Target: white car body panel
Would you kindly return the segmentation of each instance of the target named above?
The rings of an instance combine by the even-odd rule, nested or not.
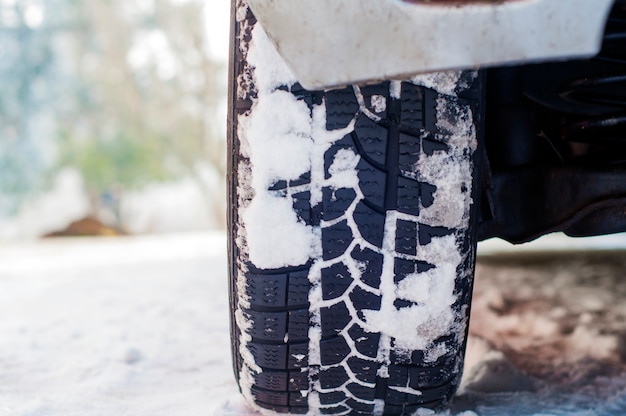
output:
[[[405,78],[424,72],[471,68],[482,66],[594,56],[599,51],[606,22],[613,0],[514,0],[465,4],[443,3],[419,3],[400,0],[248,0],[250,7],[281,55],[292,69],[300,83],[306,88],[316,89],[384,79]]]

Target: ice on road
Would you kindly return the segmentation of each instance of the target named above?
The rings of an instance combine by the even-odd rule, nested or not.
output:
[[[230,364],[230,348],[226,242],[223,233],[205,233],[184,235],[94,239],[45,240],[40,242],[0,244],[0,416],[107,416],[116,415],[245,416],[258,414],[247,408],[238,394]],[[537,415],[618,416],[626,413],[626,251],[613,251],[593,254],[489,255],[479,260],[465,382],[447,414],[451,416]],[[625,248],[623,236],[613,245]]]

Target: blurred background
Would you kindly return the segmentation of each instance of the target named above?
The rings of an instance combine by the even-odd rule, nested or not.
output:
[[[53,235],[101,235],[162,233],[195,230],[222,229],[225,225],[225,135],[229,9],[229,0],[0,0],[0,240],[29,239]]]

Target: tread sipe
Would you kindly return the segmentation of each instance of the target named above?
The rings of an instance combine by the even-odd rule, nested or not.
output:
[[[235,23],[230,114],[230,197],[231,303],[234,367],[243,394],[255,407],[298,414],[403,415],[424,408],[438,409],[447,403],[459,385],[466,339],[475,250],[473,216],[481,76],[474,72],[440,73],[403,82],[389,81],[367,86],[354,86],[322,92],[303,90],[280,60],[243,0],[237,0],[234,9]]]

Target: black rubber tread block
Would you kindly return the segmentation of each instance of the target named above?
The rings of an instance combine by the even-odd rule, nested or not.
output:
[[[455,230],[444,227],[434,227],[420,223],[419,228],[419,244],[423,246],[430,244],[430,243],[434,237],[442,237],[447,236],[453,234]]]
[[[288,411],[282,413],[299,414],[306,414],[309,412],[309,408],[308,407],[300,406],[291,406]]]
[[[394,307],[399,310],[405,308],[409,308],[415,306],[415,303],[411,301],[403,299],[398,299],[394,300]]]
[[[273,191],[278,191],[287,189],[289,186],[289,185],[288,181],[282,180],[280,180],[276,182],[269,187],[268,190]]]
[[[292,272],[288,274],[288,283],[287,302],[289,306],[308,305],[308,297],[310,288],[310,284],[308,276],[309,272],[308,270],[301,270],[303,271]]]
[[[393,347],[393,340],[392,342],[392,348],[390,352],[390,362],[394,365],[398,365],[410,367],[411,366],[424,366],[417,361],[413,359],[417,357],[414,352],[411,352],[411,354],[406,354],[406,352],[402,352],[396,351]],[[424,358],[423,354],[421,357]]]
[[[382,248],[383,240],[384,236],[385,216],[377,211],[372,209],[361,201],[357,205],[353,214],[354,220],[356,221],[359,232],[366,241],[374,246]]]
[[[401,88],[401,120],[403,125],[407,125],[414,128],[423,124],[423,119],[424,115],[423,110],[423,101],[422,88],[411,83],[403,82]]]
[[[345,220],[330,227],[324,228],[322,230],[323,252],[323,260],[330,260],[339,257],[345,253],[352,242],[353,238],[352,231]]]
[[[359,186],[364,197],[368,204],[375,208],[380,212],[384,212],[385,196],[385,187],[387,183],[387,174],[362,158],[357,165],[359,181]]]
[[[309,313],[308,309],[304,309],[300,310],[288,311],[288,342],[304,342],[308,341],[309,321]]]
[[[340,387],[350,380],[350,377],[342,366],[337,366],[325,369],[319,373],[319,381],[322,389],[335,389]]]
[[[345,214],[347,210],[354,201],[356,197],[356,192],[352,189],[345,188],[334,190],[327,187],[323,189],[323,219],[326,221],[331,221],[341,217]]]
[[[306,397],[301,394],[303,393],[298,392],[294,392],[289,394],[289,406],[294,407],[302,407],[307,406],[308,402]]]
[[[374,121],[362,116],[358,118],[355,127],[355,132],[354,137],[360,150],[359,154],[363,157],[373,162],[374,165],[381,166],[385,166],[386,158],[388,129]]]
[[[440,98],[440,94],[431,89],[425,88],[422,89],[423,103],[423,112],[424,116],[423,121],[423,128],[427,131],[431,132],[435,132],[441,130],[437,127],[438,103],[438,99]]]
[[[417,266],[416,262],[399,258],[394,258],[394,281],[396,284],[400,282],[406,278],[406,277],[415,273]]]
[[[389,94],[390,88],[390,81],[383,81],[383,82],[361,86],[360,90],[364,100],[367,108],[371,110],[371,106],[367,104],[371,101],[371,97],[375,95],[379,95],[386,96]]]
[[[308,367],[308,342],[306,343],[301,343],[291,344],[288,346],[287,363],[287,369],[292,370],[300,369]]]
[[[356,324],[350,328],[348,332],[350,336],[354,342],[356,348],[359,353],[371,358],[375,358],[377,357],[380,338],[380,333],[370,333],[366,331],[361,327]]]
[[[345,393],[339,390],[335,391],[319,393],[320,403],[323,405],[332,405],[340,403],[346,399]],[[330,414],[325,412],[324,412],[326,414]]]
[[[406,394],[389,388],[386,393],[385,399],[385,403],[398,406],[403,406],[405,403],[405,398]]]
[[[382,210],[384,206],[385,198],[386,173],[369,163],[365,159],[361,158],[357,166],[359,182],[359,186],[364,196],[368,203]]]
[[[363,248],[357,245],[351,254],[352,258],[359,262],[363,269],[361,275],[360,279],[362,282],[375,289],[379,289],[381,281],[380,277],[382,273],[383,261],[384,258],[382,254],[377,253],[367,248]]]
[[[403,405],[393,405],[387,402],[385,405],[384,410],[384,415],[400,415],[411,414],[409,413],[404,413],[404,409]]]
[[[251,388],[251,392],[256,401],[271,405],[284,406],[289,406],[289,392],[282,392],[272,391],[261,389],[254,386]]]
[[[365,319],[363,313],[367,310],[380,310],[381,304],[381,296],[372,293],[364,290],[357,286],[352,291],[349,296],[353,306],[357,311],[358,316],[365,322]]]
[[[287,391],[289,383],[289,373],[285,371],[264,371],[260,373],[253,373],[254,382],[256,386],[261,389],[275,391]]]
[[[375,398],[379,400],[384,400],[388,386],[388,378],[383,378],[377,375],[376,380]]]
[[[271,185],[268,190],[272,191],[276,191],[285,190],[290,187],[295,187],[303,185],[310,184],[311,176],[310,172],[306,172],[301,176],[297,179],[289,181],[284,180],[280,180]]]
[[[342,263],[337,263],[321,270],[321,280],[323,299],[328,300],[334,299],[342,296],[353,283],[353,279],[346,265]]]
[[[456,339],[446,342],[446,346],[448,347],[448,353],[441,356],[436,361],[431,363],[427,360],[426,356],[426,352],[419,350],[413,351],[411,355],[411,364],[418,367],[430,368],[445,367],[452,368],[456,360],[456,356],[458,345]]]
[[[324,307],[320,309],[320,314],[322,333],[322,337],[324,338],[337,336],[337,334],[349,325],[353,318],[350,314],[350,312],[344,302],[340,302],[329,307]]]
[[[250,351],[254,359],[254,362],[260,367],[268,369],[285,370],[287,363],[288,345],[276,345],[262,344],[253,342],[249,342],[247,345],[248,350]]]
[[[366,108],[373,113],[381,116],[385,113],[377,112],[372,103],[372,97],[377,96],[381,96],[386,98],[389,96],[390,88],[390,82],[382,82],[382,83],[363,86],[360,89],[363,99]]]
[[[321,361],[321,365],[326,366],[335,365],[340,363],[351,353],[351,349],[348,345],[343,337],[336,337],[320,341]]]
[[[408,415],[412,414],[416,412],[421,408],[425,408],[424,406],[418,405],[405,405],[404,408],[404,413],[402,414],[406,414]]]
[[[388,365],[388,372],[389,376],[388,381],[388,386],[399,387],[405,387],[408,385],[409,377],[409,367],[405,366],[393,365]]]
[[[280,90],[291,92],[297,99],[302,101],[306,103],[310,110],[312,110],[313,106],[322,104],[324,96],[322,92],[315,91],[311,91],[304,88],[300,83],[296,82],[296,83],[289,87],[284,85],[277,88]]]
[[[292,195],[292,204],[293,208],[296,213],[298,218],[306,224],[311,225],[311,214],[310,199],[311,195],[309,191],[305,191]]]
[[[413,175],[416,169],[415,164],[419,161],[421,150],[420,138],[410,135],[404,134],[400,134],[399,155],[398,167],[404,175]]]
[[[309,383],[308,372],[298,371],[290,371],[288,379],[288,390],[293,392],[297,392],[309,389]]]
[[[445,385],[433,388],[423,388],[417,390],[423,393],[419,396],[407,395],[407,404],[423,404],[433,402],[444,399],[446,399],[452,395],[456,387],[450,383],[445,384]]]
[[[351,383],[347,385],[347,390],[355,397],[362,400],[367,401],[374,401],[375,397],[375,388],[365,386],[361,384],[355,383]],[[357,410],[362,410],[360,409],[354,409]]]
[[[341,406],[337,406],[325,408],[320,409],[321,414],[331,415],[335,415],[346,414],[347,411],[351,411],[351,409],[344,405],[339,405]],[[352,412],[350,412],[350,415],[352,415]]]
[[[246,274],[246,294],[251,305],[267,308],[281,308],[286,306],[287,290],[289,279],[288,274],[264,275],[260,275]]]
[[[415,180],[402,177],[398,178],[397,201],[397,210],[402,213],[417,216],[420,212],[420,202],[421,184]]]
[[[437,367],[414,367],[409,369],[409,386],[417,390],[437,386],[449,384],[451,379],[454,377],[449,368],[445,366],[439,366]]]
[[[420,183],[420,200],[422,208],[427,208],[433,205],[434,201],[434,195],[437,189],[436,185],[432,185],[427,183]]]
[[[436,400],[441,399],[443,396],[438,395],[428,396],[425,392],[420,390],[421,395],[408,394],[408,392],[405,396],[405,406],[416,405],[420,405],[425,403],[429,403]]]
[[[289,181],[289,186],[291,187],[295,187],[305,185],[310,183],[311,179],[311,172],[307,172],[303,174],[297,179]]]
[[[411,394],[399,391],[389,388],[385,397],[385,402],[390,405],[395,406],[401,406],[405,408],[403,412],[409,412],[409,408],[411,413],[401,413],[404,414],[410,414],[414,412],[425,404],[429,404],[433,402],[445,400],[445,396],[427,396],[421,391],[422,394],[418,395]],[[413,406],[417,406],[418,407],[413,409]],[[394,414],[400,414],[399,412]]]
[[[285,335],[287,332],[288,314],[286,311],[280,312],[269,312],[245,311],[244,313],[249,317],[250,327],[246,332],[255,340],[283,342]]]
[[[346,403],[352,410],[351,414],[358,415],[371,415],[374,410],[374,403],[365,403],[352,399],[347,399]],[[348,388],[356,397],[360,397],[352,391],[348,385]],[[369,388],[367,389],[373,392],[373,389]]]
[[[353,318],[350,314],[350,311],[344,302],[340,302],[333,305],[321,308],[320,309],[320,317],[322,329],[322,338],[328,338],[336,336],[351,323]]]
[[[409,255],[416,255],[417,251],[417,222],[398,220],[396,230],[396,252]]]
[[[408,276],[417,273],[422,273],[436,267],[428,263],[421,261],[415,261],[396,258],[394,261],[394,279],[395,283],[398,283]]]
[[[373,361],[365,360],[355,357],[350,357],[348,360],[348,365],[351,370],[359,381],[366,383],[375,383],[378,367],[377,363]]]
[[[326,130],[332,130],[341,129],[348,126],[359,110],[359,105],[352,87],[349,87],[341,89],[328,91],[325,96],[327,112],[326,117]]]
[[[422,150],[426,155],[431,156],[436,152],[441,151],[448,152],[448,145],[442,142],[430,137],[425,137],[427,138],[422,139]]]

